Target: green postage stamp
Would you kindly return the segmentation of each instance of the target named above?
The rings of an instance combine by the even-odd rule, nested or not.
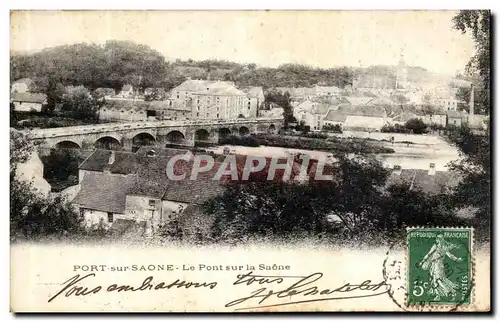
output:
[[[472,247],[473,243],[473,232],[471,228],[408,228],[407,233],[408,261],[408,291],[407,302],[408,306],[431,305],[464,305],[471,304],[473,277],[472,273],[473,265]]]

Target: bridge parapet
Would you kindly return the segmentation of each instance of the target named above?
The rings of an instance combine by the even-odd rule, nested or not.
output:
[[[54,137],[93,134],[107,132],[114,132],[145,129],[153,129],[173,127],[189,127],[193,126],[197,127],[202,126],[229,126],[251,124],[279,123],[282,122],[283,118],[258,118],[256,119],[244,119],[222,120],[200,120],[178,121],[172,121],[170,120],[162,121],[130,122],[124,123],[115,123],[87,125],[46,129],[24,130],[25,133],[29,133],[31,138],[36,139],[44,139]]]

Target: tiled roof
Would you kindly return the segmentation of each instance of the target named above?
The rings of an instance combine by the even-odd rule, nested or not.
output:
[[[262,87],[246,87],[248,88],[243,88],[242,91],[246,93],[247,97],[260,97],[263,95],[263,91]]]
[[[418,189],[428,193],[440,193],[444,189],[451,188],[457,185],[461,179],[460,175],[458,173],[450,171],[435,171],[435,175],[429,175],[429,170],[415,169],[402,169],[400,174],[397,174],[394,170],[390,175],[386,182],[386,186],[390,186],[396,184],[406,183],[411,185],[413,189]]]
[[[351,104],[352,105],[365,105],[369,102],[374,99],[373,97],[359,96],[344,96],[343,99],[346,102]]]
[[[199,80],[187,80],[181,84],[173,89],[175,91],[180,91],[197,92],[205,90],[215,85],[216,87],[221,86],[234,86],[234,82],[222,81]]]
[[[400,122],[406,122],[411,119],[417,118],[417,115],[413,113],[407,112],[403,112],[393,118],[393,121]]]
[[[324,119],[325,121],[340,122],[345,122],[347,115],[343,113],[339,113],[338,111],[334,110],[330,110]]]
[[[145,110],[150,106],[150,102],[130,100],[118,99],[114,99],[112,100],[107,100],[102,108],[103,109],[108,109],[123,110],[127,111],[132,110]]]
[[[45,94],[40,93],[20,92],[16,92],[11,94],[11,101],[19,102],[23,102],[38,103],[43,104],[47,103],[47,95]]]
[[[386,112],[384,108],[379,106],[351,106],[341,105],[337,111],[339,113],[343,113],[347,115],[348,116],[357,116],[378,117],[382,117],[386,116]]]
[[[25,84],[29,86],[29,85],[33,84],[33,81],[31,79],[27,78],[24,78],[17,80],[12,84],[21,83]]]
[[[446,111],[447,116],[451,118],[464,118],[465,116],[465,114],[457,111],[449,110],[450,111]]]
[[[203,90],[195,92],[192,94],[201,95],[209,95],[230,96],[246,96],[246,94],[232,85],[224,83],[225,84],[214,84]]]
[[[77,204],[84,208],[107,212],[122,213],[124,212],[126,195],[129,190],[134,184],[134,177],[130,176],[112,175],[104,173],[94,172],[87,172],[84,176],[80,184],[81,186],[80,191],[73,200],[73,203]]]
[[[118,151],[113,151],[97,149],[80,165],[79,169],[83,170],[101,172],[108,169],[111,173],[122,174],[128,174],[135,173],[137,169],[137,164],[136,155],[128,152]],[[111,165],[109,163],[112,153],[114,153],[114,161]]]

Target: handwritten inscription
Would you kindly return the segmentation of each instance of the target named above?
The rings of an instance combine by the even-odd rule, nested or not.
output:
[[[235,309],[248,309],[280,306],[303,303],[335,300],[350,299],[377,296],[390,292],[390,286],[383,281],[373,284],[371,280],[366,280],[358,284],[346,283],[338,287],[328,288],[315,284],[323,277],[323,273],[319,272],[314,273],[307,276],[280,276],[254,275],[252,271],[248,273],[239,275],[233,285],[238,285],[242,284],[246,286],[257,285],[278,285],[282,286],[277,290],[270,289],[269,286],[256,289],[249,295],[229,302],[224,306],[229,307],[233,307],[253,301],[256,305]],[[272,301],[272,303],[264,305],[265,301]],[[282,299],[287,299],[287,301],[282,301]]]
[[[217,286],[217,282],[198,282],[182,281],[178,279],[170,283],[160,282],[153,282],[153,277],[149,276],[138,286],[111,284],[106,289],[107,292],[125,292],[132,291],[132,292],[170,289],[175,288],[179,289],[180,288],[188,289],[193,288],[206,288],[213,289]],[[47,301],[50,302],[62,295],[65,297],[76,296],[85,296],[98,293],[103,290],[103,286],[88,287],[83,285],[82,281],[91,277],[95,277],[95,273],[91,273],[82,277],[78,274],[72,277],[63,283],[63,288]]]
[[[237,310],[270,307],[313,302],[351,299],[377,296],[390,292],[390,285],[383,281],[374,283],[370,280],[366,280],[359,283],[346,283],[333,287],[324,287],[320,281],[324,273],[318,272],[305,276],[281,275],[256,275],[252,271],[244,274],[238,274],[232,285],[247,287],[257,286],[258,288],[251,291],[249,295],[232,300],[225,304],[227,308],[231,307]],[[152,275],[144,279],[140,285],[128,285],[110,284],[106,287],[102,285],[91,286],[87,283],[97,274],[91,273],[83,276],[76,275],[62,283],[62,288],[47,301],[51,302],[60,297],[87,296],[103,292],[127,292],[150,291],[177,289],[196,289],[203,288],[212,290],[219,284],[214,281],[210,282],[204,281],[193,282],[177,279],[172,282],[156,282]]]

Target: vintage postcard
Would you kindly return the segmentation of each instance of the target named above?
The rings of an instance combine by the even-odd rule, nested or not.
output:
[[[490,10],[422,11],[56,11],[16,10],[10,12],[10,310],[18,312],[489,312],[491,307],[491,271],[490,66]]]

